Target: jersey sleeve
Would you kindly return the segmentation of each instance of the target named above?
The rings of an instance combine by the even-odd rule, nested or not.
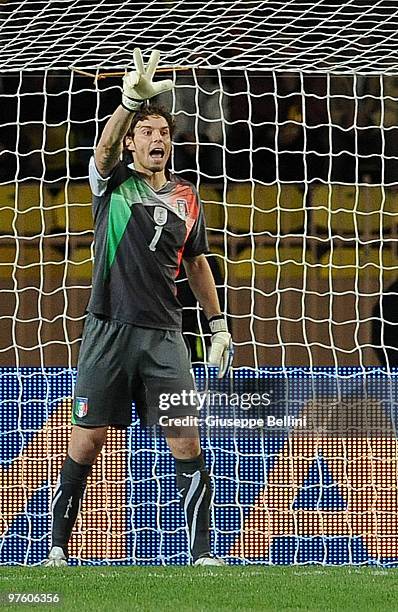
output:
[[[89,162],[89,180],[90,188],[94,196],[101,197],[105,192],[107,188],[109,182],[110,176],[106,178],[102,177],[98,171],[96,167],[94,157],[92,156]]]
[[[198,205],[198,216],[189,235],[184,247],[183,257],[194,257],[209,252],[206,230],[205,218],[202,204],[198,195],[197,197]]]
[[[111,191],[128,177],[126,174],[126,169],[133,166],[128,166],[121,160],[116,164],[109,175],[108,177],[103,178],[96,167],[94,155],[89,160],[89,184],[93,195],[97,197],[101,197],[107,192]]]

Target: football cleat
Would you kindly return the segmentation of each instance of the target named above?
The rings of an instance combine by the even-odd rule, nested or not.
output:
[[[63,567],[67,566],[67,559],[62,548],[57,546],[53,546],[49,554],[48,559],[43,562],[43,566],[48,567]]]
[[[194,566],[226,566],[226,564],[222,559],[210,555],[206,555],[199,558],[194,562]]]

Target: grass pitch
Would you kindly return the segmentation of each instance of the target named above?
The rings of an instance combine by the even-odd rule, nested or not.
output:
[[[303,566],[299,567],[263,566],[212,568],[176,567],[96,567],[46,568],[6,567],[0,568],[0,612],[7,610],[14,611],[18,609],[42,611],[49,610],[56,612],[85,611],[195,612],[254,611],[285,611],[301,610],[322,612],[331,611],[363,611],[370,610],[380,612],[398,610],[398,570],[384,570],[367,568]],[[7,592],[20,593],[58,593],[61,601],[56,604],[6,604]]]

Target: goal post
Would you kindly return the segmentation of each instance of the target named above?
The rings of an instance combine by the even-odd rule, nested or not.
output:
[[[10,1],[0,7],[0,108],[0,386],[2,463],[0,473],[2,491],[0,563],[39,563],[47,553],[50,496],[65,452],[79,345],[91,283],[93,256],[93,226],[87,164],[105,123],[121,99],[121,75],[132,66],[132,49],[140,45],[146,60],[152,48],[161,49],[161,72],[174,80],[174,89],[159,101],[173,113],[176,123],[171,170],[195,184],[204,206],[211,254],[210,262],[236,347],[231,389],[253,391],[253,384],[282,393],[275,416],[284,422],[256,429],[255,435],[243,435],[236,426],[224,432],[205,426],[203,442],[213,484],[212,537],[216,552],[232,563],[394,564],[398,561],[396,433],[396,344],[398,167],[397,130],[398,79],[396,58],[398,13],[388,2],[259,2],[255,1],[134,3],[125,0],[82,7],[65,0],[41,2]],[[162,439],[140,430],[137,421],[125,432],[112,432],[90,479],[83,511],[72,537],[72,563],[167,564],[188,562],[186,534],[173,479],[173,464]],[[206,385],[208,329],[183,277],[177,282],[184,309],[184,332],[192,347],[198,387]]]

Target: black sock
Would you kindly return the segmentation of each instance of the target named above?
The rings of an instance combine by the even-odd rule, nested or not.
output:
[[[79,511],[86,486],[87,479],[92,467],[91,465],[83,465],[75,462],[68,454],[59,474],[59,479],[54,494],[52,504],[52,546],[58,546],[62,548],[66,556],[68,555],[68,542]]]
[[[182,497],[181,501],[184,508],[188,529],[191,554],[194,562],[202,556],[210,553],[209,530],[209,510],[211,497],[210,480],[208,472],[205,466],[202,453],[196,458],[187,460],[175,459],[176,465],[177,488]]]

